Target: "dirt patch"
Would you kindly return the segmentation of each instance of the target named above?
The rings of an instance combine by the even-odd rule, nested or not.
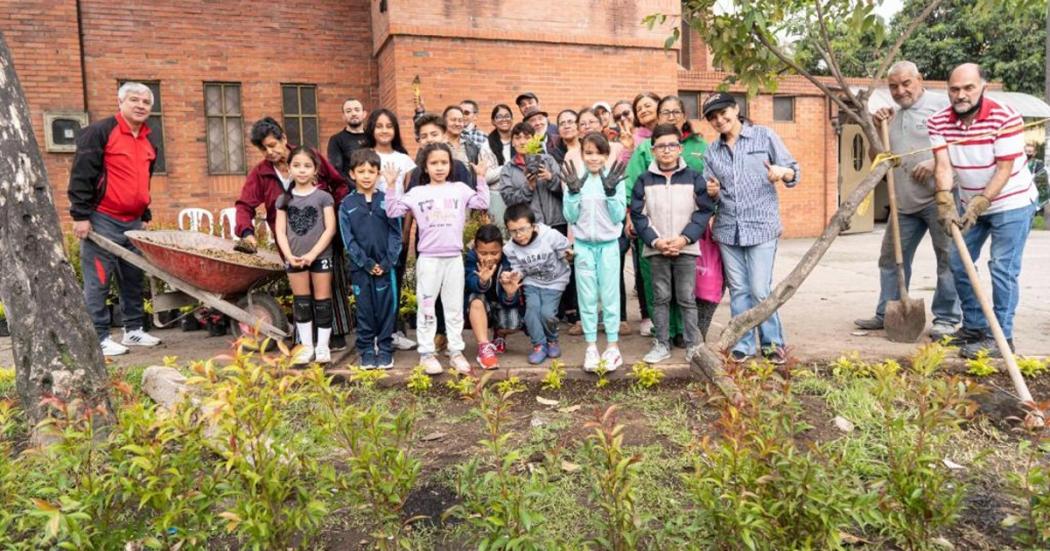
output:
[[[422,526],[436,526],[446,524],[455,524],[454,519],[446,523],[442,516],[451,507],[457,504],[460,500],[453,489],[443,485],[434,483],[428,483],[416,489],[408,496],[402,509],[402,519],[406,521],[414,519],[413,523]]]
[[[281,270],[284,268],[279,264],[275,263],[263,256],[211,248],[183,247],[166,243],[166,247],[229,263],[248,266],[270,270]]]

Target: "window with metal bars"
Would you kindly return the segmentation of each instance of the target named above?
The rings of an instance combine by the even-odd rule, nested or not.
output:
[[[284,120],[284,126],[290,144],[307,146],[317,148],[319,143],[316,92],[316,86],[309,84],[282,84],[282,97]]]
[[[205,83],[204,85],[208,170],[209,174],[245,174],[245,167],[243,117],[241,107],[241,87],[239,83]]]

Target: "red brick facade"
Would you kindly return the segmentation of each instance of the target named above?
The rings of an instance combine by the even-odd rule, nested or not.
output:
[[[509,103],[522,91],[534,91],[552,116],[557,110],[632,97],[640,91],[705,93],[714,89],[725,75],[710,70],[706,48],[694,32],[689,43],[689,69],[678,66],[677,52],[662,49],[668,28],[647,29],[640,20],[651,12],[678,13],[679,2],[672,0],[613,0],[597,4],[589,0],[539,0],[533,3],[414,0],[323,0],[292,6],[221,1],[190,0],[176,4],[81,0],[78,26],[77,2],[65,0],[52,2],[0,0],[1,23],[32,112],[32,120],[43,150],[43,112],[87,109],[93,122],[115,112],[118,80],[159,81],[167,170],[153,179],[153,210],[159,222],[171,224],[181,208],[202,207],[215,211],[234,203],[244,174],[214,175],[208,173],[204,88],[206,82],[240,83],[244,134],[253,122],[266,114],[282,120],[282,83],[315,84],[321,149],[342,125],[340,106],[345,97],[361,97],[368,107],[383,105],[398,112],[406,144],[412,148],[412,79],[419,74],[427,107],[435,112],[468,96],[481,104],[480,126],[489,129],[488,115],[494,103]],[[779,91],[796,97],[794,121],[773,123],[773,96],[763,95],[748,102],[753,121],[775,127],[802,165],[803,184],[781,195],[787,236],[816,236],[837,205],[837,143],[824,96],[800,79],[788,78]],[[68,208],[65,193],[72,153],[44,153],[60,213]],[[245,139],[244,156],[249,169],[262,157]],[[712,137],[708,125],[699,124],[706,137]]]

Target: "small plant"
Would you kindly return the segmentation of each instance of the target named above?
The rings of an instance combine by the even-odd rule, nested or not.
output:
[[[1050,361],[1040,360],[1038,358],[1022,357],[1017,357],[1016,359],[1018,367],[1022,374],[1027,377],[1036,377],[1049,370],[1050,370]]]
[[[834,376],[838,378],[849,377],[867,377],[870,373],[870,365],[861,359],[858,351],[852,351],[836,359],[831,365],[831,371]]]
[[[479,459],[475,457],[458,468],[456,491],[463,501],[447,511],[444,516],[456,516],[477,532],[479,549],[505,549],[536,550],[546,548],[538,534],[545,520],[534,504],[542,494],[543,482],[538,473],[518,468],[522,458],[521,451],[510,446],[511,432],[505,430],[512,404],[513,389],[495,394],[483,387],[478,409],[485,425],[486,437],[479,442],[487,452],[487,459],[493,469],[483,472]]]
[[[417,311],[417,298],[414,291],[411,289],[406,287],[401,293],[398,314],[401,319],[407,319],[415,315]]]
[[[556,359],[551,362],[547,372],[542,380],[542,384],[541,388],[544,390],[561,390],[566,372],[563,363],[559,360]]]
[[[609,380],[607,376],[609,372],[608,370],[606,361],[603,359],[600,361],[595,373],[597,375],[596,388],[602,389],[609,384]]]
[[[407,388],[413,392],[421,395],[429,391],[433,385],[431,377],[425,373],[425,369],[422,365],[418,365],[413,368],[407,381]]]
[[[524,146],[523,149],[526,155],[538,155],[543,153],[543,143],[544,135],[536,134],[527,141]]]
[[[957,348],[946,345],[950,337],[946,337],[938,342],[932,342],[921,346],[911,358],[911,366],[913,370],[921,374],[928,375],[940,368],[944,361],[948,353]]]
[[[502,395],[508,395],[523,392],[528,389],[527,388],[524,382],[517,376],[512,376],[496,384],[496,390]]]
[[[642,361],[639,361],[632,365],[631,369],[635,386],[646,389],[651,389],[660,383],[665,374],[660,370]]]
[[[979,377],[986,377],[999,372],[998,369],[994,366],[993,361],[989,356],[988,350],[982,348],[977,354],[975,358],[966,360],[966,365],[968,368],[967,373]]]
[[[446,388],[457,393],[461,399],[469,400],[474,394],[477,387],[478,380],[474,377],[456,372],[445,384]]]
[[[636,509],[637,481],[642,459],[640,454],[628,455],[623,448],[623,436],[624,426],[615,422],[616,405],[602,412],[584,426],[595,430],[587,439],[583,454],[589,459],[588,473],[592,480],[591,500],[600,506],[604,514],[596,517],[601,533],[591,542],[600,548],[616,551],[637,550],[649,519],[640,514]]]
[[[387,373],[382,370],[365,370],[360,368],[360,366],[351,366],[349,381],[366,389],[371,389],[375,387],[377,383],[387,377]]]

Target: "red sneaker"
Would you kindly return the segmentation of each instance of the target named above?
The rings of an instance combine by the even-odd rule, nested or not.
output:
[[[495,337],[491,343],[495,348],[495,352],[498,354],[503,354],[506,349],[506,340],[502,337]]]
[[[486,370],[492,370],[500,368],[497,353],[497,348],[492,342],[486,342],[479,345],[478,355],[476,359],[479,365]]]

